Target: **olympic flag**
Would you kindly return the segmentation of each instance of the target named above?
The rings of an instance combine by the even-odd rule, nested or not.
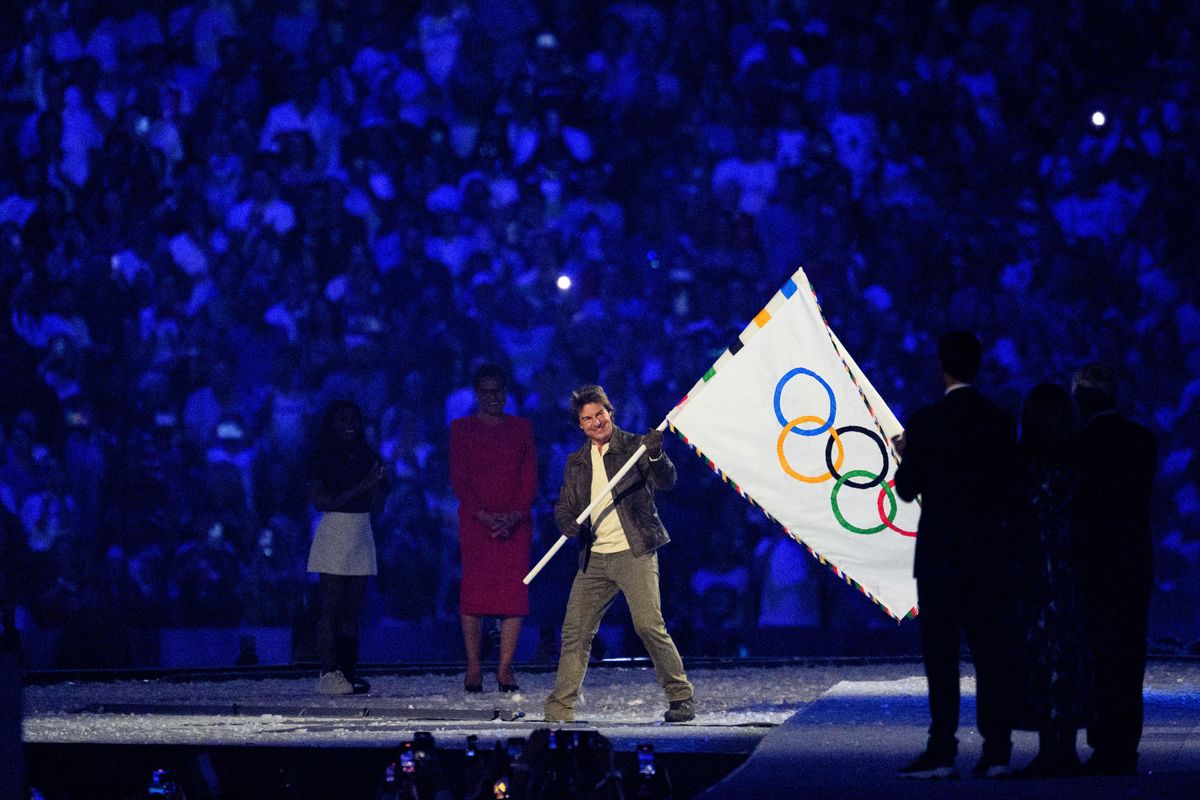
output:
[[[903,428],[826,323],[802,268],[792,277],[667,417],[671,428],[746,499],[758,505],[793,538],[897,620],[916,611],[916,591],[912,568],[919,506],[899,500],[892,489],[897,457],[890,440]]]

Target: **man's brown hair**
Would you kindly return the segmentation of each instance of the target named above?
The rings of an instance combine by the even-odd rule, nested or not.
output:
[[[572,392],[571,403],[574,424],[579,425],[579,417],[584,406],[593,403],[599,403],[611,414],[615,411],[605,391],[601,386],[594,384],[585,384]]]

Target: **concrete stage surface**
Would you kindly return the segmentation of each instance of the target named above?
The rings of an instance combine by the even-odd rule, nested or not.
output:
[[[894,771],[922,749],[928,723],[924,677],[919,663],[913,659],[689,662],[689,675],[696,689],[697,717],[691,724],[671,725],[660,722],[665,703],[648,664],[639,661],[596,665],[589,671],[574,727],[599,730],[623,753],[649,741],[658,752],[746,757],[745,762],[703,796],[709,798],[874,797],[1195,797],[1200,786],[1200,658],[1151,659],[1146,678],[1146,721],[1139,778],[981,781],[968,777],[980,745],[975,731],[971,666],[963,664],[963,705],[958,780],[931,782],[899,780]],[[518,673],[521,692],[500,694],[489,675],[483,695],[462,692],[462,674],[444,666],[366,669],[373,686],[370,695],[330,698],[316,695],[314,673],[293,669],[126,674],[122,680],[100,673],[72,675],[45,673],[27,676],[23,694],[23,738],[31,753],[40,747],[58,745],[315,748],[389,748],[411,738],[416,731],[431,731],[442,749],[463,749],[468,735],[476,734],[482,747],[541,728],[541,702],[552,686],[553,670],[531,667]],[[1014,766],[1026,763],[1036,750],[1035,733],[1014,733]],[[1080,754],[1089,752],[1080,736]]]

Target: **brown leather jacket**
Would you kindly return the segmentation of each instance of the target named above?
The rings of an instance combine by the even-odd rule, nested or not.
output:
[[[667,543],[670,539],[659,517],[654,500],[654,490],[670,490],[676,483],[676,469],[664,450],[660,459],[652,462],[645,452],[613,489],[614,506],[633,555],[640,556],[653,551]],[[555,518],[561,534],[572,538],[581,537],[580,566],[586,571],[593,539],[590,520],[586,518],[581,526],[574,521],[591,500],[592,463],[589,448],[593,446],[590,440],[567,457],[562,488],[555,506]],[[603,461],[609,478],[617,472],[642,443],[642,436],[628,433],[614,425],[613,434]]]

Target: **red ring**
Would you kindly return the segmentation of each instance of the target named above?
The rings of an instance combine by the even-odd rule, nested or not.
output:
[[[904,530],[895,525],[888,519],[884,509],[884,497],[891,494],[886,489],[894,487],[895,482],[894,479],[887,482],[885,486],[881,486],[879,491],[877,505],[881,521],[890,529],[906,537],[916,537],[918,532]],[[896,502],[893,496],[893,502]]]

